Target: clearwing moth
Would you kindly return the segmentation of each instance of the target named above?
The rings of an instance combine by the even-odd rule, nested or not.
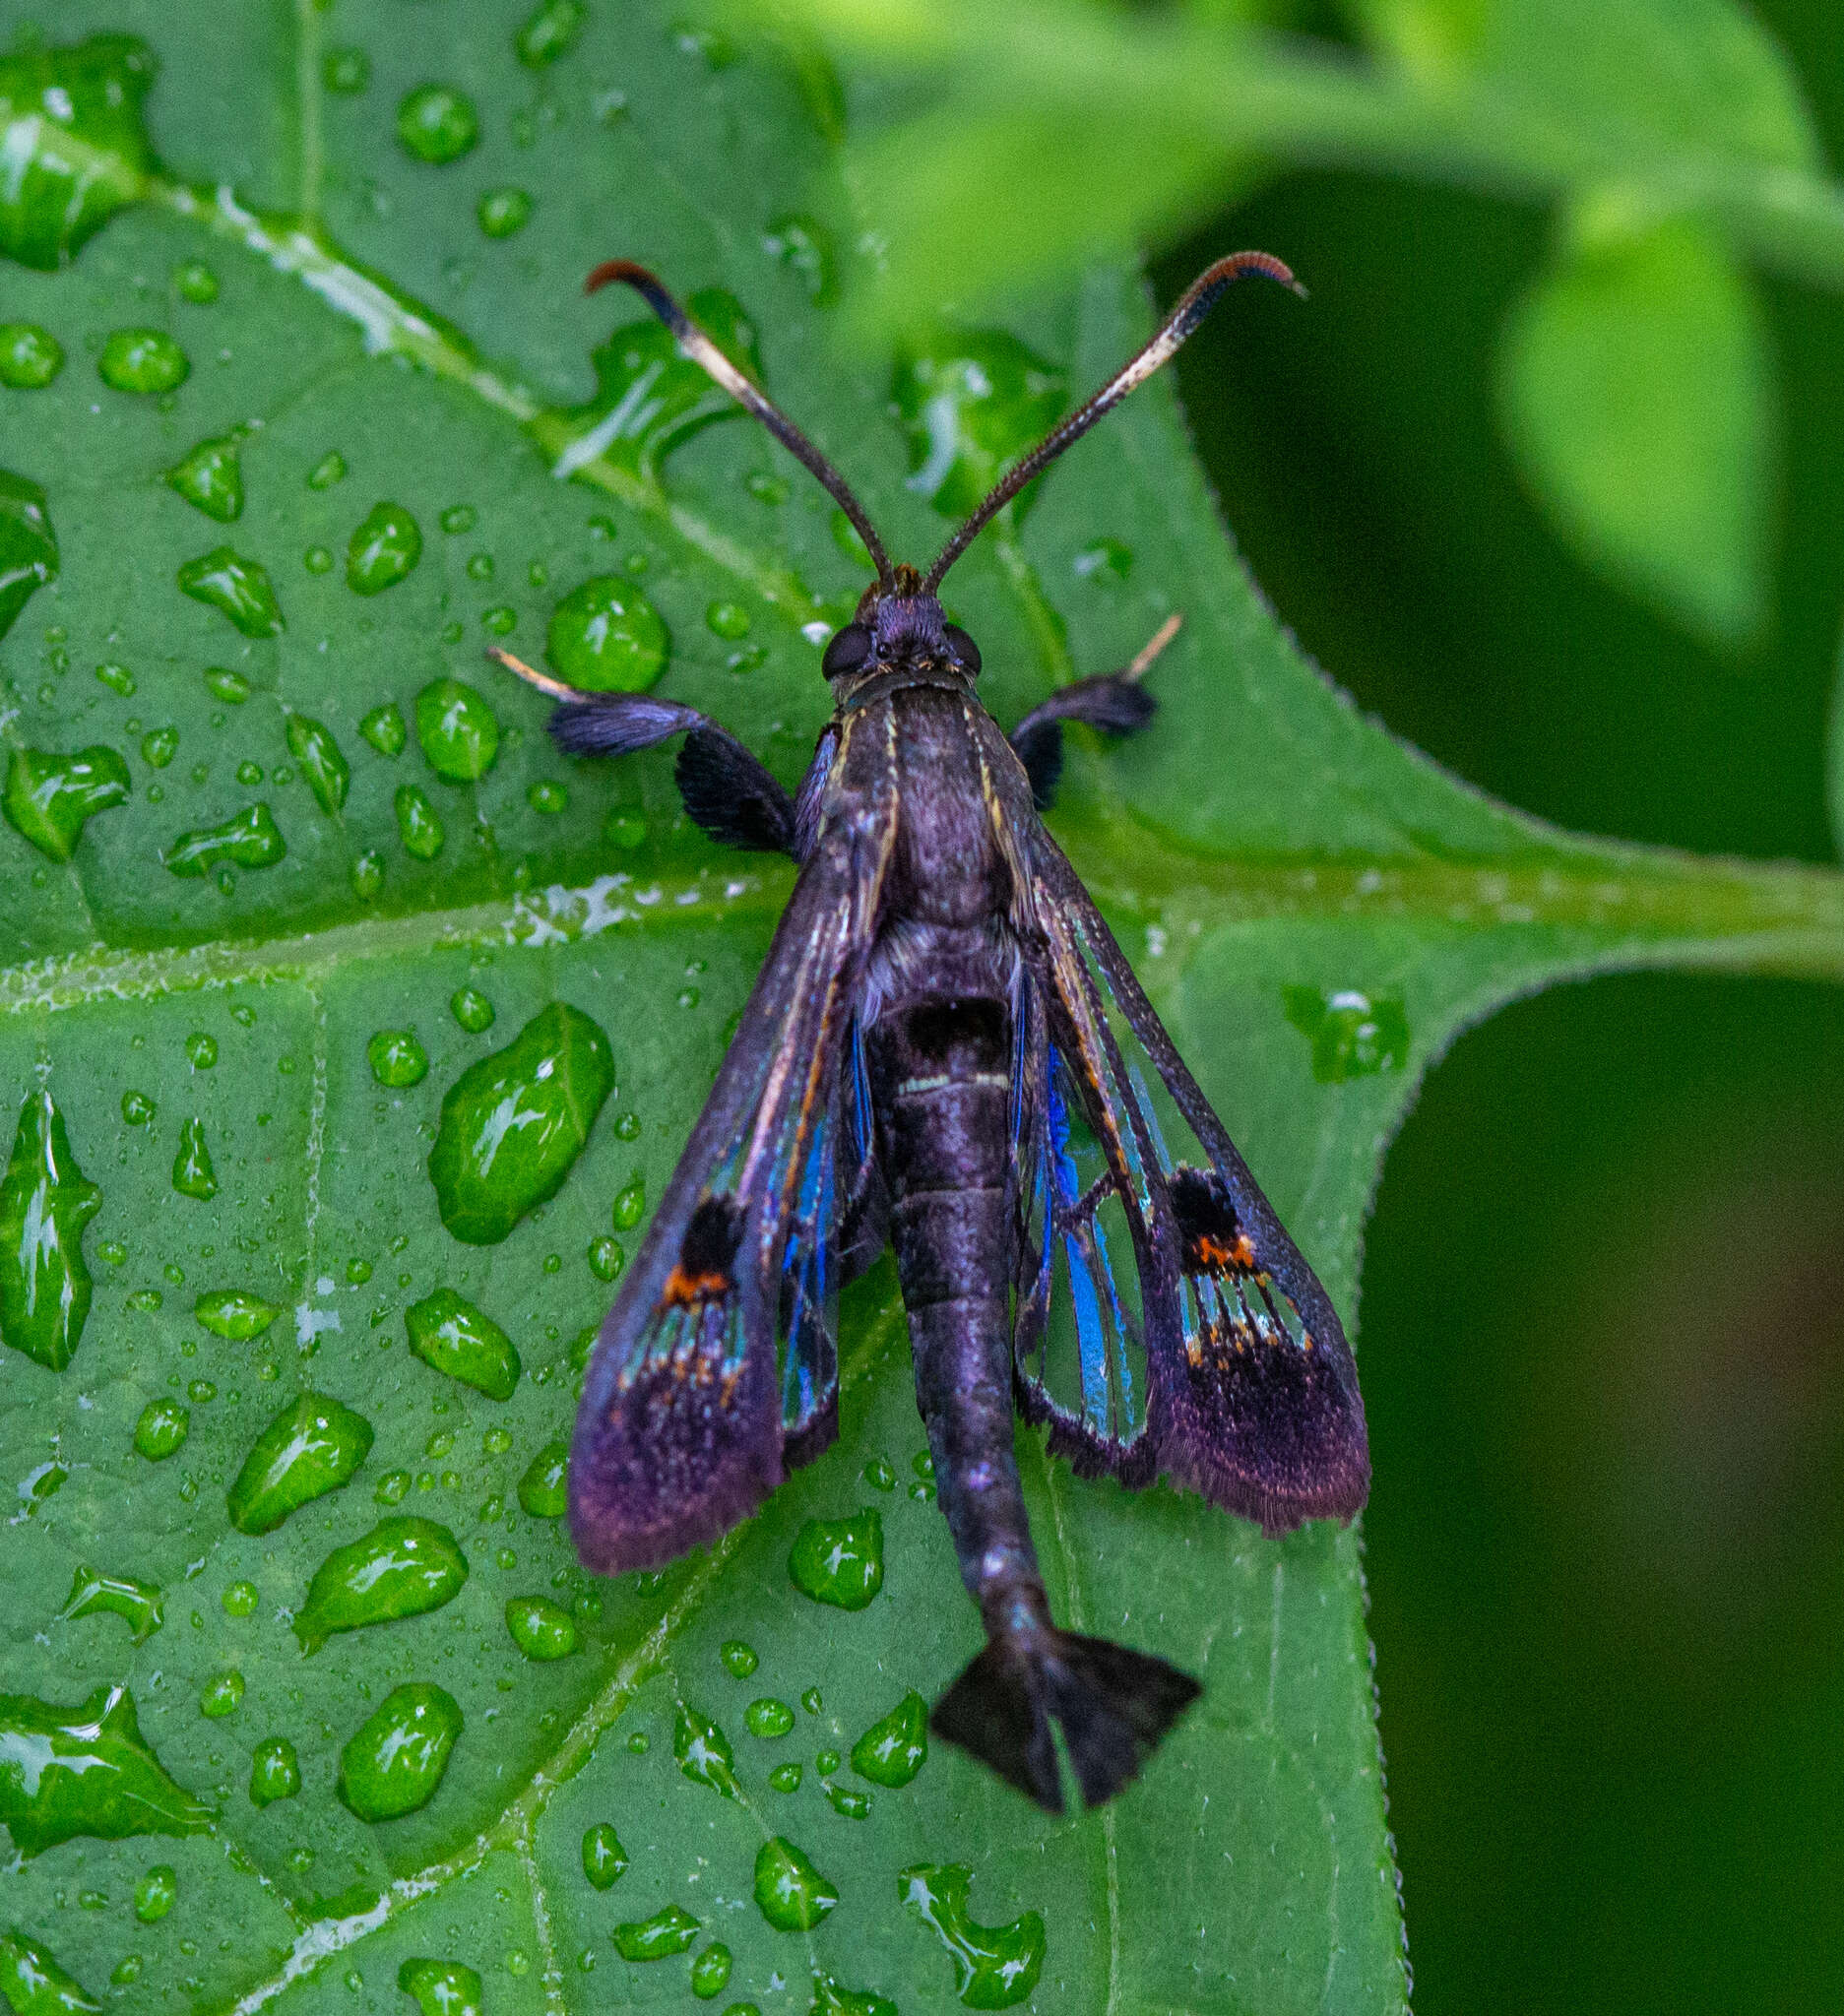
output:
[[[818,478],[861,536],[878,576],[821,658],[835,706],[795,798],[737,739],[696,709],[641,693],[576,691],[497,651],[492,656],[559,700],[549,731],[568,753],[616,757],[683,733],[674,776],[689,816],[720,843],[792,854],[800,872],[712,1092],[596,1345],[568,1466],[572,1531],[583,1561],[604,1573],[658,1566],[725,1533],[837,1433],[839,1289],[893,1243],[939,1498],[987,1643],[932,1709],[931,1726],[1052,1812],[1064,1804],[1053,1722],[1089,1805],[1118,1793],[1201,1689],[1163,1659],[1055,1627],[1034,1552],[1013,1449],[1015,1408],[1077,1469],[1140,1487],[1159,1475],[1279,1534],[1311,1517],[1350,1518],[1368,1492],[1368,1445],[1354,1361],[1335,1312],[1164,1031],[1108,926],[1040,817],[1055,791],[1067,720],[1125,735],[1155,713],[1141,677],[1178,624],[1175,615],[1125,669],[1061,687],[1005,735],[976,698],[982,654],[936,598],[943,576],[977,534],[1022,487],[1176,350],[1234,280],[1252,273],[1299,287],[1278,259],[1242,251],[1206,270],[1148,344],[1003,476],[923,574],[895,564],[845,480],[641,266],[616,260],[589,278],[635,287],[691,357]]]

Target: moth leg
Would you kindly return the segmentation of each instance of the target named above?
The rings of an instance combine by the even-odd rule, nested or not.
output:
[[[618,692],[585,693],[538,671],[504,651],[493,647],[487,656],[559,701],[546,725],[559,748],[573,755],[607,757],[633,753],[684,731],[686,739],[675,761],[674,776],[687,813],[706,834],[720,843],[749,850],[795,852],[794,800],[763,764],[733,735],[696,709],[646,694]]]
[[[1115,673],[1087,678],[1060,688],[1017,724],[1009,738],[1029,778],[1038,809],[1047,810],[1052,804],[1063,764],[1062,722],[1075,720],[1115,735],[1132,732],[1148,724],[1158,704],[1139,682],[1177,631],[1182,619],[1176,613],[1170,615],[1130,663]]]

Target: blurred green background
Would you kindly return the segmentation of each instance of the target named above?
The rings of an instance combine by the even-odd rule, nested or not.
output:
[[[1471,1033],[1435,1072],[1386,1163],[1366,1255],[1360,1348],[1376,1470],[1366,1533],[1385,1749],[1419,2010],[1768,2011],[1837,2005],[1844,1978],[1844,997],[1809,984],[1641,976],[1551,991]],[[1708,850],[1831,860],[1822,773],[1844,573],[1844,304],[1795,284],[1763,283],[1767,337],[1779,365],[1785,445],[1771,616],[1752,650],[1713,650],[1586,570],[1527,496],[1494,416],[1497,334],[1552,243],[1552,221],[1522,205],[1355,173],[1289,173],[1214,218],[1154,267],[1162,304],[1230,246],[1258,243],[1297,265],[1313,296],[1297,317],[1217,316],[1178,362],[1184,404],[1231,528],[1285,623],[1361,704],[1476,785],[1571,828]],[[1791,56],[1831,161],[1844,158],[1844,46],[1835,4],[1790,0],[1758,11]]]

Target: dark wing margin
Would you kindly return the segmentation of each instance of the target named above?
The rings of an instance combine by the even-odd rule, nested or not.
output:
[[[801,873],[706,1104],[596,1345],[579,1411],[569,1469],[572,1533],[584,1561],[604,1574],[663,1564],[726,1532],[781,1482],[788,1467],[819,1453],[837,1432],[836,1302],[843,1262],[840,1234],[860,1169],[851,1053],[858,968],[883,864],[876,844],[837,832],[822,837]]]
[[[1034,850],[1041,937],[1028,958],[1029,1010],[1019,1017],[1018,1104],[1022,1242],[1014,1350],[1023,1411],[1050,1426],[1052,1447],[1085,1474],[1109,1473],[1135,1486],[1161,1474],[1278,1534],[1313,1517],[1352,1517],[1367,1496],[1370,1461],[1354,1358],[1328,1296],[1279,1221],[1154,1013],[1128,963],[1062,851],[1040,830]]]

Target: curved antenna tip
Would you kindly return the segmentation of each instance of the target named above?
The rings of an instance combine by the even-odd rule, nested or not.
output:
[[[591,294],[611,284],[626,283],[644,291],[651,289],[665,293],[663,284],[652,271],[634,261],[618,258],[602,263],[591,272],[584,282],[584,293]]]
[[[485,648],[486,657],[540,691],[558,700],[573,703],[585,703],[595,697],[530,665],[503,648],[494,646]]]

